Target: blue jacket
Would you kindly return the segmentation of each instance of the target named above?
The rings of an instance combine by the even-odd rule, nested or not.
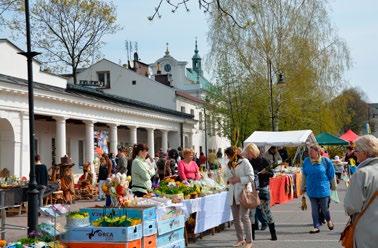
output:
[[[335,174],[334,167],[332,161],[328,158],[322,157],[319,163],[312,164],[311,158],[307,157],[304,161],[302,171],[306,181],[306,191],[308,196],[312,198],[318,198],[329,197],[330,193],[331,181],[334,180]]]

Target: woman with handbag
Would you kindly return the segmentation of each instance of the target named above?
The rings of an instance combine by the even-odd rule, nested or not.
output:
[[[225,182],[227,182],[228,188],[227,202],[231,207],[232,212],[234,219],[236,234],[238,241],[232,246],[239,247],[252,248],[252,234],[250,218],[249,217],[250,209],[243,206],[240,201],[241,199],[241,194],[244,193],[244,188],[249,184],[254,182],[254,176],[253,169],[251,165],[248,160],[244,158],[237,154],[237,148],[230,147],[225,150],[226,157],[230,160],[225,168],[224,174]],[[244,227],[244,234],[243,232],[242,223]],[[246,242],[243,240],[245,235]]]
[[[271,240],[275,241],[277,239],[274,221],[273,218],[270,207],[270,198],[269,181],[271,177],[273,177],[274,173],[269,165],[269,161],[260,155],[260,151],[258,147],[254,144],[250,143],[244,149],[243,153],[250,162],[253,168],[254,172],[258,177],[258,181],[259,197],[261,202],[260,207],[263,215],[266,216],[267,221],[271,235]],[[257,228],[257,223],[252,223],[252,234],[254,240],[254,233]]]
[[[377,195],[378,187],[378,139],[371,135],[363,135],[355,143],[355,148],[354,152],[359,163],[356,173],[350,179],[351,183],[346,193],[344,200],[344,207],[346,212],[351,218],[350,233],[346,234],[346,230],[344,230],[341,241],[346,248],[372,248],[377,247],[378,241],[377,225],[378,221],[378,199]],[[343,238],[351,233],[349,243]]]

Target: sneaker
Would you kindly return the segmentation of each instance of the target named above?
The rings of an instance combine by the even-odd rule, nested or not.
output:
[[[309,231],[310,234],[315,234],[320,232],[321,231],[317,228],[315,228]]]

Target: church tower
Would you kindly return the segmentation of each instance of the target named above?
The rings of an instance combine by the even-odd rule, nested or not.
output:
[[[195,47],[194,54],[192,58],[192,69],[200,75],[204,74],[203,73],[201,65],[201,56],[200,58],[197,44],[197,38],[195,41]]]

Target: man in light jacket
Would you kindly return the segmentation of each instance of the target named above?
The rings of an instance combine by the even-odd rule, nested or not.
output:
[[[352,177],[350,186],[347,191],[344,201],[344,208],[348,215],[354,220],[357,215],[367,206],[369,201],[378,189],[378,139],[371,135],[366,135],[361,137],[356,141],[355,154],[359,163],[358,170]],[[355,244],[353,248],[372,248],[377,247],[378,243],[378,198],[375,199],[362,216],[356,226],[354,237]]]

